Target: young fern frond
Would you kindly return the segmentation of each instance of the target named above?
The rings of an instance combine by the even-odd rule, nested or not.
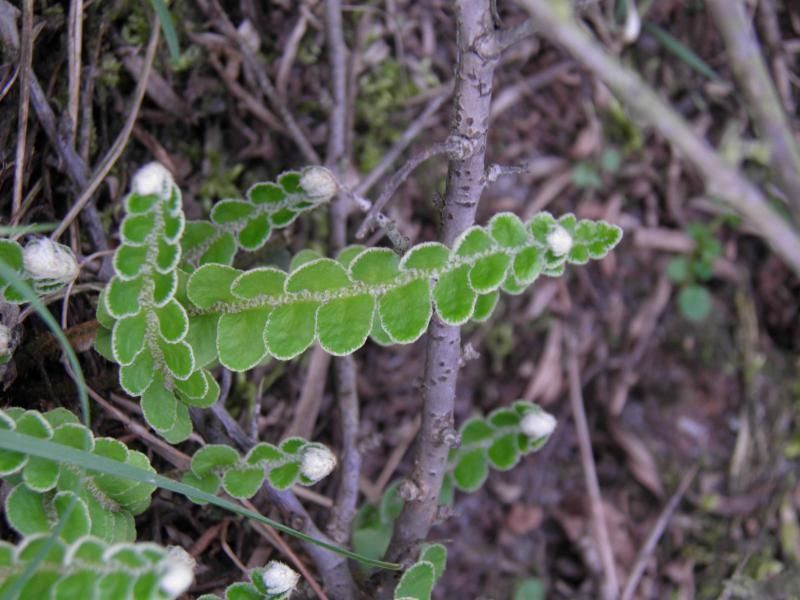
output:
[[[183,482],[215,495],[221,486],[231,496],[240,499],[254,497],[267,479],[271,486],[277,489],[287,489],[296,483],[303,485],[312,485],[327,476],[336,465],[336,458],[326,446],[297,438],[287,438],[278,447],[264,442],[256,444],[243,458],[233,447],[217,444],[208,445],[195,452],[191,462],[191,471],[183,475]]]
[[[193,580],[193,560],[185,551],[176,547],[166,548],[153,543],[124,543],[110,544],[94,536],[82,536],[72,541],[56,540],[36,569],[36,575],[28,579],[13,599],[32,599],[73,600],[79,598],[97,600],[170,600],[180,597],[188,588]],[[26,536],[16,546],[0,540],[0,595],[5,596],[24,572],[27,566],[48,542],[48,536],[44,534]]]
[[[460,444],[450,452],[440,503],[448,503],[454,487],[462,491],[471,492],[480,488],[488,477],[489,467],[504,471],[515,467],[521,457],[538,450],[546,443],[556,424],[555,419],[535,404],[519,400],[509,408],[498,408],[485,417],[473,417],[464,422],[460,428]]]
[[[500,470],[508,470],[517,464],[520,458],[543,447],[556,425],[555,418],[535,404],[519,400],[507,408],[499,408],[485,417],[475,416],[464,422],[460,428],[460,444],[450,452],[447,468],[439,498],[439,504],[452,504],[455,488],[470,493],[480,488],[487,478],[490,466]],[[359,510],[352,524],[352,547],[361,554],[376,558],[384,556],[391,539],[395,521],[402,511],[404,502],[399,492],[400,482],[396,481],[387,487],[378,505],[364,504]]]
[[[421,243],[400,257],[388,248],[348,247],[334,260],[307,254],[293,262],[291,273],[270,267],[241,271],[225,265],[207,264],[190,275],[185,292],[192,305],[188,310],[191,320],[217,319],[214,341],[220,363],[235,371],[248,370],[269,355],[284,361],[296,357],[316,341],[331,355],[348,355],[361,347],[369,337],[382,344],[406,344],[417,340],[425,331],[435,308],[440,318],[450,325],[460,325],[470,320],[486,320],[496,304],[500,290],[518,295],[542,274],[552,276],[562,275],[566,263],[581,264],[604,257],[621,239],[621,229],[602,221],[577,220],[571,213],[557,220],[548,213],[541,213],[526,224],[510,212],[495,215],[486,227],[472,227],[459,238],[452,249],[438,243]]]
[[[337,183],[328,170],[318,166],[283,174],[276,183],[259,183],[248,191],[248,201],[222,201],[215,206],[211,222],[185,226],[179,191],[166,169],[155,163],[138,172],[125,205],[128,213],[121,227],[122,244],[114,255],[116,274],[103,294],[96,314],[101,325],[95,346],[105,356],[120,364],[120,384],[130,395],[141,396],[143,414],[148,423],[172,444],[186,439],[191,432],[188,406],[207,407],[216,401],[220,388],[206,367],[217,361],[234,372],[250,369],[269,356],[285,361],[296,357],[316,341],[331,355],[348,355],[362,346],[369,337],[381,344],[408,344],[418,339],[426,329],[435,309],[442,321],[452,325],[488,319],[502,291],[519,295],[541,275],[561,275],[567,263],[580,264],[603,257],[621,240],[622,230],[603,221],[577,220],[571,213],[557,219],[545,212],[524,223],[512,213],[496,214],[485,227],[473,227],[462,234],[451,249],[439,243],[421,243],[400,257],[388,248],[347,247],[334,261],[307,250],[295,256],[289,273],[269,266],[242,272],[229,265],[237,248],[256,249],[275,227],[288,225],[302,212],[329,200],[337,191]]]
[[[136,536],[134,517],[148,508],[155,486],[97,473],[42,458],[7,450],[0,450],[0,476],[12,488],[5,501],[5,516],[10,526],[23,536],[50,532],[73,500],[75,504],[61,532],[61,538],[69,542],[89,534],[111,543],[133,541]],[[61,408],[44,413],[13,407],[0,412],[0,428],[25,434],[44,440],[48,440],[154,472],[147,457],[112,438],[95,438],[90,430],[81,424],[73,413]]]
[[[280,174],[275,183],[263,182],[253,185],[248,191],[244,200],[223,200],[216,203],[212,209],[209,221],[188,221],[181,243],[183,250],[183,263],[188,271],[207,263],[231,264],[238,249],[254,251],[262,247],[270,237],[272,231],[289,225],[302,213],[329,201],[336,193],[337,185],[330,171],[322,167],[308,167],[301,172],[291,171]]]
[[[198,364],[192,347],[187,340],[189,320],[178,292],[181,276],[178,267],[181,257],[180,241],[185,225],[180,192],[168,171],[157,163],[150,163],[134,176],[131,192],[125,201],[127,214],[120,227],[121,243],[114,256],[115,275],[102,294],[97,313],[98,321],[107,329],[98,333],[98,346],[102,347],[104,341],[114,361],[120,364],[120,383],[129,394],[142,397],[142,410],[147,422],[168,441],[175,443],[187,439],[192,430],[188,406],[208,407],[216,401],[219,389],[212,375]]]

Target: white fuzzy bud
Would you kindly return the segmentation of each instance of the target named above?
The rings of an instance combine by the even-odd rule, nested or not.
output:
[[[186,551],[178,547],[171,547],[168,552],[163,564],[164,570],[159,583],[160,589],[171,598],[176,598],[184,593],[192,584],[194,577],[193,573],[195,561]]]
[[[261,42],[258,32],[253,24],[249,19],[244,19],[237,28],[237,32],[247,48],[249,50],[253,53],[256,53],[260,50]]]
[[[290,591],[294,589],[299,581],[300,575],[288,566],[282,562],[273,560],[267,564],[262,574],[262,579],[268,593],[274,595],[282,594]]]
[[[0,323],[0,356],[7,354],[11,350],[12,334],[11,329],[4,325]]]
[[[521,431],[527,436],[533,438],[539,438],[550,435],[556,427],[557,421],[553,415],[541,410],[528,412],[522,419],[520,425]]]
[[[309,197],[316,201],[323,202],[329,201],[338,192],[338,184],[332,172],[324,167],[310,167],[303,172],[299,184]]]
[[[132,193],[144,196],[155,194],[163,198],[169,197],[171,188],[174,183],[171,173],[161,164],[157,162],[151,162],[138,170],[134,175],[131,182],[131,189]]]
[[[323,446],[309,446],[303,453],[300,467],[300,471],[302,475],[314,482],[321,480],[332,472],[337,463],[337,459],[330,450]]]
[[[61,244],[52,241],[48,238],[40,238],[30,241],[23,250],[23,264],[26,272],[33,280],[50,280],[58,282],[67,283],[75,279],[79,272],[79,266],[70,248]]]
[[[571,249],[573,245],[573,240],[569,232],[560,225],[557,225],[547,236],[547,242],[552,252],[557,256],[562,256],[567,254]]]

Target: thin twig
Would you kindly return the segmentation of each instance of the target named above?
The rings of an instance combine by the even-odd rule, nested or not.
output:
[[[70,138],[74,145],[78,124],[78,115],[80,103],[82,38],[83,12],[83,0],[71,0],[69,9],[67,43],[68,75],[68,107],[67,111],[70,125]]]
[[[319,584],[310,572],[304,563],[276,531],[270,527],[258,521],[253,521],[252,524],[261,535],[275,544],[283,554],[289,557],[291,561],[298,569],[311,588],[320,600],[328,600],[328,597]],[[248,500],[242,500],[241,503],[244,507],[254,512],[258,512],[257,508]]]
[[[12,199],[12,218],[18,214],[21,208],[23,191],[27,138],[28,118],[30,99],[30,93],[29,82],[33,48],[33,0],[23,0],[23,13],[19,63],[21,71],[17,129],[17,141],[14,174],[14,181]]]
[[[770,207],[761,191],[738,170],[727,165],[708,143],[694,132],[685,120],[635,73],[625,68],[570,18],[560,14],[551,2],[544,0],[519,0],[540,26],[541,33],[570,52],[575,58],[608,85],[617,96],[678,149],[704,177],[710,194],[717,196],[743,215],[793,270],[800,276],[800,236],[787,222]]]
[[[606,600],[613,600],[618,597],[619,586],[611,543],[605,518],[603,502],[592,452],[590,434],[584,408],[576,345],[571,338],[568,342],[568,353],[567,362],[571,407],[576,429],[583,473],[590,503],[597,547],[603,567],[605,578],[602,588],[603,596]]]
[[[435,156],[453,153],[457,148],[459,144],[449,139],[443,142],[431,145],[413,156],[392,176],[385,186],[377,200],[372,205],[356,233],[356,239],[363,239],[368,233],[373,222],[378,214],[402,184],[419,165]]]
[[[439,95],[432,99],[421,113],[412,121],[399,138],[370,173],[365,176],[353,190],[357,195],[364,196],[386,172],[418,135],[428,126],[431,119],[441,106],[452,95],[452,87],[448,87],[446,92]]]
[[[276,79],[276,88],[280,96],[285,98],[286,94],[287,84],[296,55],[303,37],[306,31],[308,21],[307,12],[301,5],[301,14],[290,35],[286,42],[281,60],[280,59]]]
[[[800,225],[800,150],[794,138],[792,128],[783,110],[783,106],[770,77],[762,57],[763,53],[758,43],[750,21],[741,0],[708,0],[707,4],[723,37],[731,66],[737,81],[747,100],[748,107],[753,116],[757,130],[770,149],[770,163],[774,168],[776,177],[787,196],[789,206]]]
[[[361,456],[356,444],[359,424],[359,400],[356,388],[356,365],[352,356],[334,358],[337,400],[339,409],[341,447],[339,479],[335,502],[327,527],[328,534],[338,543],[343,544],[348,540],[358,497],[358,483],[361,467]],[[347,107],[347,48],[344,40],[340,0],[325,0],[325,25],[333,100],[333,104],[329,116],[329,136],[326,154],[326,165],[342,180],[350,159],[347,153],[347,130],[348,124]],[[331,206],[331,246],[334,251],[340,251],[347,243],[347,220],[349,201],[347,196],[338,194]],[[349,600],[355,596],[355,589],[347,563],[339,563],[327,576],[329,582],[339,581],[329,591],[334,599]]]
[[[146,52],[143,66],[132,100],[132,104],[123,127],[112,145],[102,159],[93,173],[91,179],[59,226],[50,236],[54,241],[59,238],[87,204],[121,155],[125,148],[135,123],[146,91],[147,81],[152,68],[158,44],[160,28],[154,17],[151,23],[151,33]]]
[[[632,600],[640,580],[645,571],[648,562],[673,514],[678,507],[684,495],[694,479],[699,469],[698,465],[693,465],[681,480],[676,490],[664,507],[638,554],[621,596],[621,600]]]
[[[311,437],[319,413],[331,358],[331,356],[316,344],[311,351],[300,396],[294,407],[294,417],[283,433],[284,437],[299,436],[307,439]]]

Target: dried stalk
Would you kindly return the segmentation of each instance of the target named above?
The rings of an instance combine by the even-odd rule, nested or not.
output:
[[[694,132],[684,118],[651,89],[641,77],[624,67],[570,17],[566,2],[553,3],[547,0],[518,0],[537,21],[541,34],[568,51],[575,59],[601,79],[615,94],[663,137],[675,146],[705,179],[709,194],[718,197],[744,216],[772,248],[796,272],[800,276],[800,237],[796,230],[770,207],[761,191],[740,172],[725,163],[709,144]]]

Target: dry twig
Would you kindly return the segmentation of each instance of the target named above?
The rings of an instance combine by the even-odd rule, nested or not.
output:
[[[571,337],[568,341],[568,351],[567,364],[571,407],[576,429],[582,468],[590,504],[596,543],[603,567],[605,577],[602,588],[602,592],[604,600],[613,600],[618,597],[619,586],[614,558],[604,512],[603,502],[591,447],[591,440],[584,406],[576,345]]]
[[[800,150],[793,136],[792,130],[762,57],[763,54],[741,0],[708,0],[707,4],[723,37],[732,70],[747,100],[748,107],[753,116],[758,132],[770,148],[770,162],[774,167],[777,178],[788,198],[788,204],[800,224]]]
[[[540,26],[541,34],[560,45],[573,55],[575,59],[591,71],[615,92],[617,96],[678,149],[697,169],[705,178],[709,193],[719,197],[749,220],[773,249],[796,273],[800,275],[800,236],[787,222],[770,207],[761,191],[737,170],[727,165],[708,143],[697,135],[680,115],[645,83],[641,77],[620,65],[618,61],[589,36],[570,16],[561,14],[552,3],[545,0],[519,0]]]

